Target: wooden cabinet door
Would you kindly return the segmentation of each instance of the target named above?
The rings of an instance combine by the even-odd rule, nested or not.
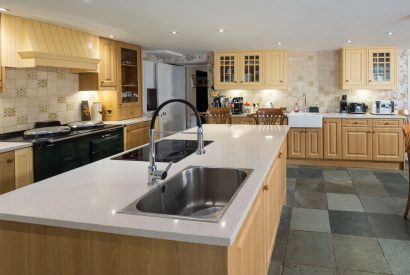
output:
[[[278,50],[276,51],[265,51],[263,54],[263,58],[264,84],[264,88],[268,88],[285,89],[287,88],[287,52],[283,50]]]
[[[324,119],[323,134],[323,153],[324,159],[342,159],[342,144],[341,123],[341,119]]]
[[[14,151],[10,152],[0,154],[0,194],[6,193],[11,191],[15,189],[15,174]]]
[[[397,77],[396,73],[397,69],[397,52],[396,48],[370,48],[368,51],[368,88],[387,89],[395,89],[397,86]]]
[[[125,129],[125,150],[128,150],[145,144],[149,143],[149,124],[147,123],[139,123],[139,124],[128,126]]]
[[[382,161],[393,161],[402,162],[404,159],[403,153],[404,155],[403,134],[401,128],[373,128],[373,160]]]
[[[102,38],[100,38],[100,46],[99,44],[100,58],[101,60],[99,64],[99,81],[101,89],[108,88],[115,88],[117,84],[117,66],[118,62],[117,55],[117,42],[113,40]]]
[[[267,260],[269,260],[274,246],[277,229],[277,225],[279,224],[281,207],[280,203],[281,195],[280,193],[282,176],[281,175],[282,164],[280,159],[276,159],[272,166],[264,185],[265,206],[266,234],[266,246],[265,248],[266,252]]]
[[[294,129],[290,129],[288,133],[287,139],[288,149],[288,157],[291,158],[298,158],[302,159],[306,157],[305,136],[305,130],[296,128]]]
[[[15,189],[20,188],[30,184],[34,182],[33,175],[33,151],[31,147],[30,148],[26,148],[17,150],[15,152]]]
[[[323,157],[323,132],[322,128],[307,128],[306,131],[306,158],[309,159],[322,159]]]
[[[367,65],[367,52],[366,48],[343,48],[342,51],[342,89],[362,88],[366,87],[367,83],[366,75]]]
[[[214,83],[215,87],[225,88],[232,87],[236,87],[238,84],[238,54],[235,52],[215,52],[214,57]]]
[[[246,87],[262,87],[263,81],[263,52],[239,52],[239,85]]]
[[[266,229],[266,223],[265,216],[266,218],[265,207],[266,203],[264,200],[266,191],[262,188],[259,193],[238,235],[234,244],[228,248],[228,274],[243,275],[266,275],[267,273],[266,236],[265,227]]]
[[[351,160],[372,160],[372,149],[373,151],[372,142],[372,129],[369,127],[342,127],[342,159]]]

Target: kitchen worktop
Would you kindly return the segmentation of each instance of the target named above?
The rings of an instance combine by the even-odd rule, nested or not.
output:
[[[104,121],[105,124],[115,124],[122,125],[126,126],[143,122],[152,120],[150,119],[152,118],[147,116],[143,116],[141,117],[124,120],[114,121]]]
[[[190,165],[242,168],[254,169],[218,224],[200,221],[182,220],[136,215],[119,214],[115,212],[149,191],[147,185],[147,162],[124,161],[105,159],[70,171],[0,196],[0,219],[5,220],[111,233],[205,244],[227,246],[232,244],[244,221],[283,142],[287,137],[288,126],[244,125],[204,125],[204,140],[213,140],[213,143],[205,147],[206,155],[192,155],[174,164],[168,172],[170,177]],[[195,135],[177,134],[167,138],[182,139],[195,139]],[[168,163],[158,163],[158,169],[163,169]],[[188,131],[196,132],[195,128]]]
[[[2,153],[12,151],[19,149],[26,148],[26,147],[30,147],[33,145],[29,142],[25,143],[26,142],[0,142],[0,153]]]
[[[405,119],[406,117],[402,115],[394,115],[396,114],[390,115],[374,115],[369,113],[363,114],[340,113],[339,113],[320,113],[323,117],[324,118],[350,118],[369,119],[396,119],[398,118]]]

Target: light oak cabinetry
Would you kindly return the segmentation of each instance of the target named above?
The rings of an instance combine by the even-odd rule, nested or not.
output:
[[[115,88],[117,85],[117,41],[112,40],[103,38],[100,38],[100,58],[101,60],[99,65],[98,80],[99,85],[100,89],[109,88]]]
[[[321,128],[295,128],[289,130],[288,137],[288,155],[290,158],[309,159],[318,159],[323,158],[323,134]]]
[[[341,119],[324,119],[323,124],[323,155],[324,159],[341,159],[342,149],[342,144],[341,123]]]
[[[0,153],[0,194],[12,191],[16,189],[27,185],[33,183],[33,162],[32,147],[4,153]]]
[[[124,150],[128,150],[149,143],[149,132],[150,124],[151,120],[129,125],[124,128]],[[159,127],[158,118],[155,123],[155,131],[157,132],[159,131]]]
[[[14,155],[14,151],[10,152],[2,153],[0,155],[0,173],[1,177],[0,178],[0,194],[3,194],[11,191],[15,189],[15,175],[14,162],[15,160]]]
[[[287,70],[288,66],[287,59],[287,50],[262,50],[260,51],[239,51],[217,52],[214,53],[214,73],[215,89],[286,89],[287,87]]]
[[[372,129],[369,127],[342,127],[342,159],[349,160],[372,160]]]
[[[368,47],[366,48],[344,48],[341,50],[342,70],[342,74],[341,83],[342,89],[395,89],[397,86],[397,49],[394,47]]]

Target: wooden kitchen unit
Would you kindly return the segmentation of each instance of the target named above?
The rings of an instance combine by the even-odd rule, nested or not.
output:
[[[185,275],[199,274],[230,275],[266,275],[269,267],[280,219],[282,207],[286,200],[286,162],[287,148],[285,139],[276,157],[240,230],[231,246],[209,245],[129,236],[49,226],[14,222],[10,221],[0,221],[0,251],[8,251],[0,256],[0,273],[26,275],[38,274],[45,275],[65,274],[69,275],[88,274],[112,275],[151,274],[172,274]]]
[[[303,136],[307,130],[303,128],[291,128],[288,134],[288,153],[289,159],[288,163],[293,164],[303,164],[331,166],[381,168],[404,169],[404,150],[402,129],[401,128],[404,122],[404,118],[359,118],[324,118],[323,123],[323,128],[315,128],[319,131],[323,132],[323,142],[320,143],[323,149],[323,155],[314,160],[308,154],[308,145]]]
[[[0,170],[1,174],[0,181],[0,194],[6,193],[27,185],[33,183],[33,151],[31,147],[25,148],[3,153],[0,153]]]
[[[128,150],[149,143],[149,131],[151,120],[147,121],[146,121],[129,125],[127,125],[124,129],[124,150]],[[158,119],[157,117],[155,124],[155,131],[158,132],[159,130],[159,124]],[[159,134],[156,134],[156,140],[159,136]]]

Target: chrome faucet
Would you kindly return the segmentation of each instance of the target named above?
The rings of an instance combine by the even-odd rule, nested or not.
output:
[[[181,99],[172,99],[164,102],[157,108],[153,114],[151,121],[149,133],[149,143],[150,141],[149,150],[149,155],[148,178],[148,187],[152,188],[159,184],[158,180],[163,180],[167,178],[167,174],[173,163],[174,162],[169,163],[165,170],[157,170],[157,167],[155,163],[155,121],[158,114],[161,109],[166,105],[170,103],[178,102],[183,103],[190,107],[194,112],[196,116],[197,124],[197,140],[198,144],[197,153],[199,155],[205,154],[204,144],[202,123],[198,112],[194,106],[189,102],[185,100]]]

